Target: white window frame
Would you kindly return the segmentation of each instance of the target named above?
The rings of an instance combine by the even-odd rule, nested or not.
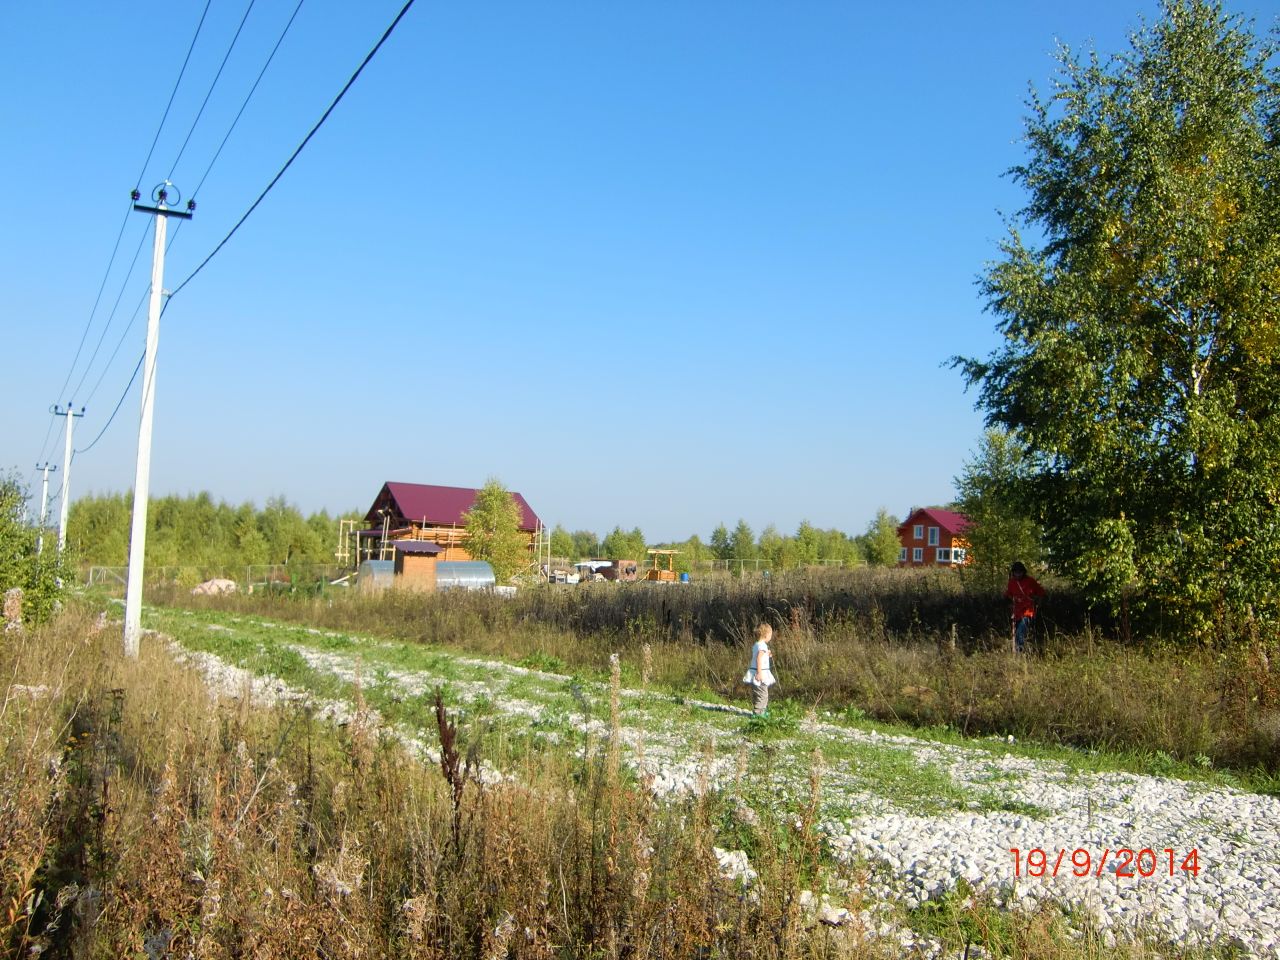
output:
[[[904,563],[907,561],[908,551],[907,547],[900,547],[899,561]]]
[[[953,562],[958,563],[963,563],[966,558],[966,548],[960,547],[952,548],[952,554]]]
[[[928,529],[928,545],[933,546],[937,546],[940,542],[940,528],[936,526],[930,526]]]
[[[912,548],[912,563],[919,563],[923,562],[923,548],[919,547]]]
[[[923,525],[918,524],[913,526],[913,540],[921,540],[924,536],[924,529]]]
[[[951,548],[944,548],[940,547],[936,549],[936,562],[941,563],[950,564],[952,561],[952,553]]]

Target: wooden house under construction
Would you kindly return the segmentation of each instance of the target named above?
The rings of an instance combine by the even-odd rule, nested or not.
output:
[[[473,559],[463,545],[466,534],[464,516],[474,505],[478,489],[397,482],[385,482],[364,518],[366,529],[355,531],[357,560],[379,559],[396,561],[396,574],[411,575],[410,568],[421,565],[421,575],[426,578],[426,567],[437,561],[468,561]],[[541,522],[522,495],[514,492],[513,498],[520,511],[519,529],[527,538],[532,553],[540,535]],[[410,543],[430,544],[437,548],[411,547]]]

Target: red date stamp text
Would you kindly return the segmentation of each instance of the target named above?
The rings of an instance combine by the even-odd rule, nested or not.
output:
[[[1114,849],[1107,848],[1100,852],[1082,848],[1053,850],[1010,848],[1009,852],[1013,857],[1015,877],[1057,877],[1060,873],[1081,878],[1090,876],[1101,878],[1109,867],[1112,874],[1119,878],[1151,877],[1157,874],[1172,876],[1186,874],[1196,878],[1201,868],[1197,848],[1192,848],[1184,853],[1170,848]]]

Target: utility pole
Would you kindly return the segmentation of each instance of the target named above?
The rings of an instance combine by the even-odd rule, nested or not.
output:
[[[58,541],[58,551],[61,555],[65,548],[66,534],[69,506],[69,487],[71,467],[73,426],[76,417],[83,417],[85,410],[83,405],[79,412],[75,412],[69,402],[66,410],[54,405],[53,414],[67,417],[61,490],[60,517]]]
[[[186,212],[169,208],[170,197],[175,204],[180,198],[172,183],[167,180],[152,191],[153,206],[139,204],[140,194],[136,188],[132,193],[135,210],[153,215],[155,231],[146,341],[144,360],[139,437],[132,505],[132,522],[128,566],[124,628],[124,652],[127,657],[138,658],[140,644],[142,592],[149,489],[150,460],[155,390],[156,356],[163,296],[163,274],[167,220],[171,215],[191,220],[195,207],[194,201],[188,201]]]
[[[42,465],[38,464],[34,468],[43,472],[41,503],[39,514],[39,529],[37,541],[37,556],[42,554],[43,543],[47,512],[49,473],[57,470],[57,466],[47,462]]]

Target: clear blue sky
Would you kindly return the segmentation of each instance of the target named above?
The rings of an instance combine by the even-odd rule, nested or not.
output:
[[[945,502],[982,425],[948,356],[987,354],[996,339],[974,282],[1024,197],[1002,173],[1024,155],[1019,140],[1028,84],[1048,89],[1057,44],[1117,53],[1153,1],[904,4],[711,2],[441,4],[420,0],[306,150],[224,250],[172,301],[161,326],[152,495],[205,491],[232,504],[282,494],[305,511],[366,508],[385,479],[477,487],[491,474],[525,495],[546,522],[598,531],[639,525],[651,541],[709,533],[719,521],[792,531],[801,520],[858,533],[881,505],[901,516],[913,504]],[[150,218],[128,212],[127,191],[171,177],[186,196],[196,187],[295,3],[259,0],[179,163],[174,163],[247,3],[214,0],[152,160],[138,179],[204,3],[80,3],[6,4],[0,20],[3,227],[0,231],[0,326],[2,338],[0,465],[31,481],[37,458],[62,459],[61,427],[46,412],[53,402],[88,406],[74,437],[81,449],[105,426],[143,349],[145,307],[108,365],[149,283]],[[199,194],[196,218],[178,230],[167,261],[166,288],[184,280],[257,197],[399,10],[401,0],[308,0]],[[72,496],[131,488],[140,404],[136,382],[101,441],[74,460]],[[1265,31],[1276,21],[1270,3],[1229,3]],[[90,315],[122,220],[127,226],[98,311]]]

